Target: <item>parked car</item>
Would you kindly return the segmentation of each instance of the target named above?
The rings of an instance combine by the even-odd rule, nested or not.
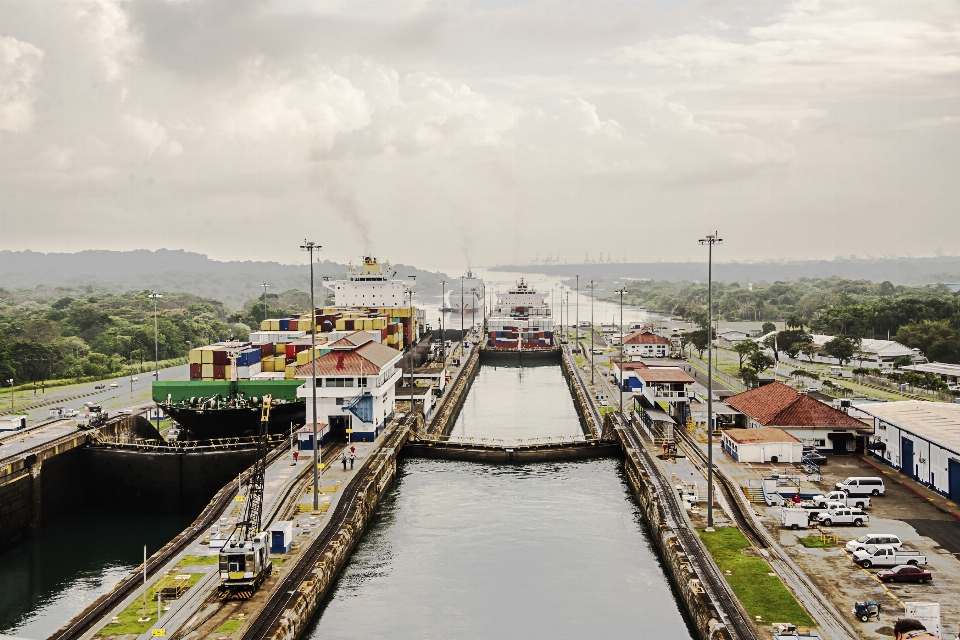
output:
[[[109,386],[110,389],[118,388],[119,386],[119,384],[115,382],[113,384],[112,382]]]
[[[842,507],[835,507],[830,509],[824,513],[820,513],[816,517],[823,525],[828,527],[837,524],[851,524],[858,527],[869,521],[869,516],[858,508]]]
[[[878,546],[887,546],[898,549],[902,548],[902,542],[897,535],[889,534],[880,534],[870,533],[850,541],[845,546],[846,551],[852,553],[864,549],[869,545]]]
[[[95,385],[94,389],[97,390],[102,390],[106,388],[105,384],[101,384],[103,383]]]
[[[817,392],[820,390],[816,387],[808,387],[805,389],[805,393],[812,393]]]
[[[887,570],[881,571],[876,574],[877,578],[883,582],[915,582],[924,583],[932,579],[932,575],[930,571],[911,565],[899,565]]]
[[[832,491],[825,495],[816,495],[810,499],[818,505],[823,507],[829,502],[838,502],[846,506],[862,508],[869,507],[871,503],[871,499],[865,496],[851,497],[841,491]]]
[[[926,556],[917,551],[907,551],[890,547],[869,545],[864,550],[856,551],[853,555],[854,562],[862,567],[867,568],[874,566],[887,566],[892,567],[904,564],[911,565],[926,564]]]
[[[138,377],[134,376],[136,377],[132,377],[131,380],[132,382],[136,382],[138,381]]]
[[[876,496],[885,493],[885,486],[882,478],[876,477],[850,477],[835,485],[835,489],[846,493],[849,495],[871,495]]]
[[[803,461],[808,461],[819,466],[823,466],[827,464],[827,457],[824,455],[814,451],[809,453],[804,453],[802,457]]]
[[[593,354],[599,355],[604,353],[603,349],[599,348],[595,348],[591,350]]]

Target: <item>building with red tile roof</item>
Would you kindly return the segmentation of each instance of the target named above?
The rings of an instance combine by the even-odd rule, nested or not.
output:
[[[800,440],[783,429],[767,427],[744,429],[740,428],[723,430],[721,440],[722,448],[738,462],[775,463],[781,462],[792,463],[801,461],[803,445]]]
[[[647,330],[640,330],[632,333],[623,338],[623,347],[625,355],[633,357],[666,357],[670,349],[670,340],[664,337]]]
[[[839,453],[853,450],[858,433],[873,430],[867,424],[825,404],[778,381],[727,398],[727,403],[743,414],[742,426],[750,428],[767,427],[780,427],[806,444],[822,449],[829,448]]]

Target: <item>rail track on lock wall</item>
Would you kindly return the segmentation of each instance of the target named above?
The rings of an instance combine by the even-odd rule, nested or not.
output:
[[[670,528],[676,535],[701,581],[701,585],[722,617],[722,621],[733,640],[760,640],[764,638],[733,592],[729,584],[710,555],[686,514],[674,488],[669,483],[644,445],[635,425],[628,423],[621,428],[631,447],[635,449],[651,472],[648,479],[654,484]]]
[[[242,640],[261,640],[270,637],[284,613],[301,593],[298,587],[307,580],[316,566],[324,556],[330,544],[353,515],[357,507],[357,496],[361,488],[373,480],[368,468],[355,475],[346,485],[340,498],[318,537],[311,542],[309,547],[276,585],[267,602],[246,627],[241,637]],[[399,436],[402,430],[397,429],[381,447],[381,450],[403,446]],[[415,421],[415,416],[404,417],[405,421]],[[366,464],[373,458],[367,458]]]
[[[183,532],[147,560],[146,567],[147,579],[153,578],[171,560],[181,553],[210,527],[219,518],[221,513],[232,503],[236,485],[231,481],[218,492],[188,529]],[[121,580],[114,589],[97,600],[66,625],[50,636],[50,640],[75,640],[81,638],[109,612],[142,586],[143,574],[143,564]],[[281,445],[269,454],[267,461],[268,465],[287,452],[287,448]],[[241,474],[241,483],[249,476],[250,468]]]
[[[820,627],[831,640],[856,640],[859,636],[838,611],[809,580],[803,571],[786,554],[756,518],[753,508],[737,484],[714,464],[714,475],[727,502],[735,521],[750,543],[758,549],[763,557],[774,569],[781,579],[813,617]],[[708,458],[691,435],[681,426],[673,431],[679,434],[692,463],[706,476]]]

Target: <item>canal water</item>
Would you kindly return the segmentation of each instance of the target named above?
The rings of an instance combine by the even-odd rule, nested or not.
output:
[[[186,527],[196,514],[167,514],[153,515],[112,510],[87,510],[61,516],[44,523],[40,534],[0,555],[0,633],[35,639],[46,638],[91,603],[142,562],[144,543],[150,556]]]
[[[397,484],[384,499],[307,636],[313,638],[525,638],[690,638],[694,637],[645,530],[642,516],[616,459],[511,466],[432,460],[407,460],[400,465]],[[514,368],[483,366],[470,394],[485,397],[484,403],[467,398],[458,427],[489,437],[535,437],[579,432],[577,418],[559,367]]]

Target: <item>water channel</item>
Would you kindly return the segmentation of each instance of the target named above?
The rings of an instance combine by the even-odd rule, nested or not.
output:
[[[616,459],[509,466],[428,460],[403,461],[395,487],[387,495],[309,632],[308,638],[452,637],[469,639],[541,637],[564,638],[605,637],[693,638],[692,634],[643,526],[642,518]],[[577,433],[580,427],[559,366],[515,369],[514,367],[482,367],[453,432],[480,437],[524,438]]]
[[[151,555],[183,530],[197,514],[149,514],[103,509],[83,509],[44,522],[39,534],[0,555],[0,633],[35,639],[46,638],[103,594],[142,562],[144,543]]]

